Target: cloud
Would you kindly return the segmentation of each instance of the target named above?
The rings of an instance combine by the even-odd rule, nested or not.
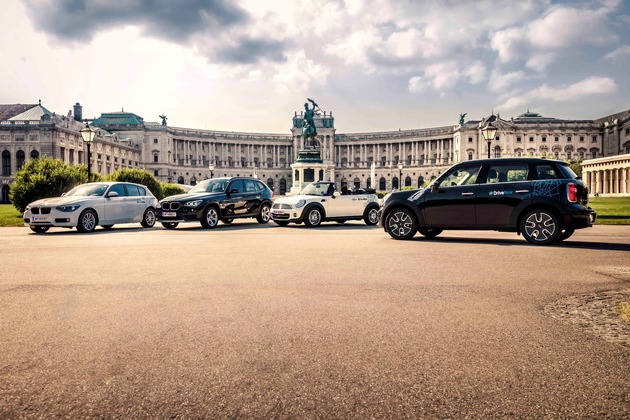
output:
[[[505,73],[501,73],[497,70],[494,70],[491,75],[490,80],[488,84],[489,89],[495,92],[498,92],[506,90],[509,87],[525,79],[525,74],[521,71],[517,71]]]
[[[609,53],[604,56],[605,59],[613,59],[621,56],[630,54],[630,45],[625,45],[620,47]]]
[[[286,63],[277,65],[273,81],[276,87],[276,92],[281,93],[295,93],[300,92],[307,93],[313,84],[322,86],[326,84],[330,70],[326,67],[315,62],[307,58],[304,49],[289,56]]]

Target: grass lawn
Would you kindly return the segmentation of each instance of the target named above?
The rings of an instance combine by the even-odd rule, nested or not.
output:
[[[630,197],[589,197],[589,205],[597,212],[597,217],[596,224],[619,224],[626,225],[630,224]]]
[[[0,227],[11,226],[24,226],[23,224],[22,215],[10,204],[0,204]]]

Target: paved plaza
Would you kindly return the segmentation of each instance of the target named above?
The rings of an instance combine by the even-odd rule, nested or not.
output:
[[[329,224],[316,229],[239,221],[207,231],[192,223],[173,230],[140,228],[132,225],[86,234],[56,228],[40,236],[25,228],[0,228],[0,384],[0,418],[68,417],[73,418],[193,418],[447,418],[546,417],[627,418],[630,414],[630,350],[622,341],[605,337],[567,315],[587,296],[618,296],[630,290],[630,226],[597,226],[577,231],[565,244],[547,247],[532,246],[514,233],[447,231],[434,240],[394,241],[382,229],[361,223]]]

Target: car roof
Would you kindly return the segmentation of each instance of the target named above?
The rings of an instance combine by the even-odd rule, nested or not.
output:
[[[558,164],[567,165],[567,162],[560,160],[529,157],[504,157],[500,158],[490,158],[469,160],[460,162],[456,165],[459,165],[473,163],[481,164],[504,163],[544,163],[554,163]]]

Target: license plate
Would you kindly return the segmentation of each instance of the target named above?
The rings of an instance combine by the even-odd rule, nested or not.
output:
[[[272,211],[272,214],[279,215],[284,214],[284,212],[280,211]]]
[[[164,217],[176,217],[177,215],[177,213],[175,212],[163,212],[162,215]]]
[[[42,216],[32,216],[31,218],[31,222],[46,222],[48,221],[48,217]]]

